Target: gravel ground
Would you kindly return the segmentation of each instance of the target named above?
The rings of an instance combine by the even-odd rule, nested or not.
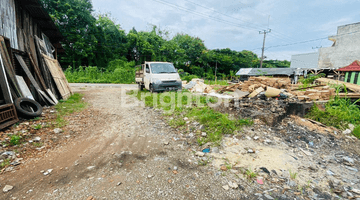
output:
[[[1,189],[8,185],[14,186],[9,192],[0,194],[0,199],[194,199],[337,199],[338,194],[356,199],[356,189],[360,189],[359,172],[352,171],[344,166],[360,169],[358,153],[353,154],[343,146],[359,147],[359,141],[353,138],[341,139],[341,142],[336,142],[331,134],[325,135],[307,131],[304,127],[300,127],[290,121],[273,128],[258,124],[246,130],[241,137],[226,136],[219,152],[210,153],[203,157],[197,156],[200,149],[190,136],[182,134],[167,125],[167,119],[162,116],[161,111],[137,105],[124,107],[122,102],[137,103],[138,99],[123,94],[124,89],[114,88],[74,88],[74,90],[85,94],[85,101],[90,102],[90,108],[85,112],[87,117],[81,117],[82,113],[70,116],[71,123],[65,128],[63,134],[78,133],[72,140],[49,150],[43,157],[27,161],[16,172],[3,174],[0,179]],[[253,164],[244,158],[244,162],[233,164],[232,169],[220,169],[231,154],[248,156],[249,147],[254,149],[253,161],[259,164]],[[264,184],[259,184],[257,179],[249,180],[240,172],[251,165],[263,179]],[[287,172],[286,161],[299,173],[299,178],[292,180]],[[284,160],[267,165],[268,160],[283,154],[288,156]],[[309,177],[315,181],[310,184],[304,183]],[[265,166],[271,172],[267,173],[259,169]],[[330,168],[334,174],[325,175]],[[269,155],[262,160],[262,153]],[[344,162],[344,157],[351,157],[348,161]],[[203,167],[198,163],[206,163],[210,162]],[[308,146],[309,142],[313,142],[312,148]],[[276,154],[269,154],[273,149]],[[231,153],[229,147],[234,147]],[[286,160],[295,157],[293,161]],[[271,170],[276,170],[276,174]]]

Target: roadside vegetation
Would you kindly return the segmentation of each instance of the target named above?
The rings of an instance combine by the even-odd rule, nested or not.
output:
[[[71,114],[75,112],[79,112],[85,109],[87,105],[87,103],[82,100],[83,94],[76,93],[71,96],[65,101],[61,100],[60,101],[55,107],[57,114],[56,120],[54,123],[55,127],[59,127],[58,128],[65,126],[68,122],[66,121],[65,116]]]
[[[340,98],[336,95],[324,105],[325,109],[320,109],[321,106],[314,104],[310,111],[306,116],[311,119],[315,120],[328,126],[332,126],[341,130],[345,130],[345,129],[349,128],[349,124],[354,124],[355,128],[353,132],[353,135],[360,139],[360,109],[358,105],[357,105],[360,99],[354,102],[347,98]],[[340,87],[337,87],[337,95],[338,93]]]
[[[147,91],[138,92],[136,91],[130,91],[128,95],[135,95],[139,100],[144,101],[146,106],[165,110],[164,115],[169,119],[169,123],[172,127],[182,131],[185,134],[190,134],[192,131],[187,129],[189,123],[197,122],[204,127],[202,130],[193,130],[193,132],[197,137],[197,143],[201,146],[209,142],[213,143],[215,145],[219,145],[219,143],[225,134],[237,134],[241,133],[241,128],[244,126],[249,126],[253,124],[253,121],[249,119],[240,119],[232,118],[227,114],[216,111],[207,104],[216,104],[218,100],[214,98],[208,98],[203,96],[195,95],[186,91],[179,93],[175,92],[155,93],[151,93]],[[202,132],[206,132],[206,137],[201,136]],[[165,96],[162,100],[161,96]],[[173,95],[173,97],[169,96]]]
[[[71,67],[67,68],[64,73],[68,81],[72,83],[125,83],[127,84],[135,82],[135,62],[129,62],[119,59],[109,62],[109,67],[105,69],[100,69],[97,67],[79,67],[78,69],[74,69]]]

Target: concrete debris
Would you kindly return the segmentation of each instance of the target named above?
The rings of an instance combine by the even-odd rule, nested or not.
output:
[[[195,155],[201,157],[205,156],[205,153],[201,152],[196,152]]]
[[[227,185],[223,186],[222,185],[223,189],[225,189],[227,191],[231,188]]]
[[[63,130],[59,128],[55,128],[54,131],[55,134],[59,134],[63,132]]]
[[[3,188],[3,192],[6,193],[13,189],[13,186],[9,185],[7,185]]]
[[[234,183],[230,181],[228,184],[230,188],[235,189],[239,188],[238,187],[238,184],[236,183]]]
[[[183,85],[184,90],[185,89],[187,89],[191,92],[204,93],[210,93],[213,89],[213,87],[206,84],[204,84],[204,80],[202,79],[191,79],[193,80],[188,83],[189,84]]]

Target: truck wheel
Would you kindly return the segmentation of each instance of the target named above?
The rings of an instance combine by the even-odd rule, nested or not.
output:
[[[138,84],[138,88],[140,92],[141,91],[144,89],[144,85],[140,84]]]
[[[154,89],[151,83],[149,86],[149,89],[151,93],[154,93]]]

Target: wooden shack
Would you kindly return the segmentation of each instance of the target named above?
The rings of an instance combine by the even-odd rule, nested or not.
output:
[[[0,130],[4,127],[8,126],[17,121],[16,111],[14,101],[20,98],[29,98],[41,104],[50,106],[57,104],[58,99],[65,99],[70,96],[71,91],[57,59],[58,53],[64,52],[60,42],[63,37],[49,15],[42,6],[40,0],[0,0],[0,83],[1,87],[0,94]]]

